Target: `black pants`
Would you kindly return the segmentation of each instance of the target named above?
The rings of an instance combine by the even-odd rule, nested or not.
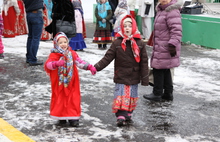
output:
[[[171,75],[170,69],[157,69],[153,68],[154,84],[154,86],[153,91],[154,95],[158,96],[162,96],[163,94],[168,95],[173,93],[173,83]]]

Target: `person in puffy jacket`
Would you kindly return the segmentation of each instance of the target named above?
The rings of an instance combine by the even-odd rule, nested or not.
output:
[[[126,15],[121,21],[121,30],[116,34],[116,38],[113,42],[110,48],[102,59],[93,66],[98,70],[96,71],[100,71],[110,64],[114,59],[114,81],[115,85],[114,94],[114,100],[112,106],[112,111],[117,118],[117,126],[123,126],[129,124],[133,122],[131,116],[136,107],[138,100],[138,84],[141,83],[141,85],[146,86],[148,85],[148,57],[145,44],[142,40],[135,21],[131,15]]]
[[[146,99],[156,101],[160,101],[163,99],[170,101],[174,100],[173,99],[173,82],[170,69],[176,67],[180,66],[180,51],[181,47],[182,29],[181,16],[180,11],[181,3],[176,0],[159,0],[159,2],[157,6],[156,5],[157,14],[155,18],[154,25],[154,29],[153,46],[153,50],[150,63],[153,70],[154,83],[153,92],[149,95],[142,96]]]

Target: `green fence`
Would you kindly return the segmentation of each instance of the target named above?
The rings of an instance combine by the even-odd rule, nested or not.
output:
[[[182,41],[185,42],[189,42],[198,45],[204,46],[206,47],[220,49],[220,27],[219,29],[220,23],[220,18],[214,17],[208,17],[192,15],[182,14],[182,22],[183,34]]]

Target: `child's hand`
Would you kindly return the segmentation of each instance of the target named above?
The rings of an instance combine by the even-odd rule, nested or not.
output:
[[[97,71],[95,67],[94,66],[90,64],[90,66],[89,64],[87,69],[91,71],[92,75],[95,75]]]
[[[65,62],[64,60],[58,60],[60,61],[56,61],[52,63],[54,68],[56,68],[60,66],[63,66]]]
[[[106,23],[106,19],[102,19],[102,23]]]

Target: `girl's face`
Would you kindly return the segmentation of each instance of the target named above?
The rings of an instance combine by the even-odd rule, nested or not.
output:
[[[101,5],[102,4],[105,3],[106,0],[100,0]]]
[[[58,43],[57,43],[59,47],[60,47],[64,50],[67,50],[68,46],[68,42],[66,38],[65,37],[61,37],[60,39],[59,37]]]
[[[125,22],[123,26],[124,32],[125,35],[130,36],[132,33],[132,23],[130,22]]]
[[[159,0],[159,1],[161,5],[165,5],[169,3],[170,3],[171,0]]]

